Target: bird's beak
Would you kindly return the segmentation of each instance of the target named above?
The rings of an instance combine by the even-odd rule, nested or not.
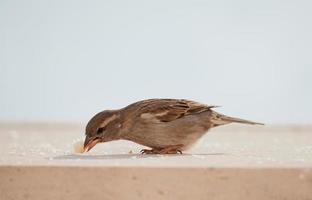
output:
[[[86,136],[84,144],[84,152],[87,152],[92,149],[95,145],[101,141],[101,138],[99,137],[90,137]]]

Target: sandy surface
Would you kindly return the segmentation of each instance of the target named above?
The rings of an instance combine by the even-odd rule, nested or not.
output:
[[[190,151],[182,155],[140,155],[139,152],[143,147],[128,141],[119,141],[100,144],[86,154],[79,154],[73,153],[73,146],[75,142],[84,139],[84,127],[80,125],[40,124],[35,125],[23,124],[0,124],[0,148],[1,152],[0,161],[0,166],[10,165],[43,166],[41,165],[54,166],[141,166],[184,167],[278,167],[291,168],[293,167],[312,168],[312,131],[311,127],[288,126],[288,127],[230,125],[213,129]]]
[[[84,138],[83,126],[79,125],[41,124],[0,124],[0,179],[0,200],[7,200],[43,200],[65,199],[70,200],[91,200],[104,199],[108,200],[123,199],[137,200],[154,199],[181,200],[186,199],[209,200],[236,200],[253,199],[292,200],[297,199],[312,200],[312,132],[310,127],[289,126],[285,127],[261,126],[244,126],[236,125],[217,128],[209,132],[191,151],[181,155],[142,155],[138,154],[142,146],[126,141],[113,142],[99,145],[86,154],[72,154],[74,143]]]

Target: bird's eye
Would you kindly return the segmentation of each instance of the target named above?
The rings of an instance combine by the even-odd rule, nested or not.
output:
[[[105,131],[106,128],[104,127],[100,127],[99,129],[98,127],[97,134],[101,134],[104,130]]]

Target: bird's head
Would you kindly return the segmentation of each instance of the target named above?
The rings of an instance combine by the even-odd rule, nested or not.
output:
[[[86,127],[86,136],[84,144],[84,152],[87,152],[97,144],[97,143],[110,141],[115,140],[118,134],[120,126],[119,119],[117,112],[115,111],[106,110],[97,114],[93,117],[91,119],[88,123]]]

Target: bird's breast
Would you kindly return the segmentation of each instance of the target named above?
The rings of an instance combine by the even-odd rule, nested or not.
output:
[[[207,132],[210,127],[209,123],[201,116],[187,116],[185,117],[174,121],[168,122],[157,122],[154,120],[141,120],[133,126],[129,132],[124,139],[130,140],[139,144],[153,148],[160,148],[172,145],[183,145],[183,149],[180,150],[188,149],[190,147]]]

